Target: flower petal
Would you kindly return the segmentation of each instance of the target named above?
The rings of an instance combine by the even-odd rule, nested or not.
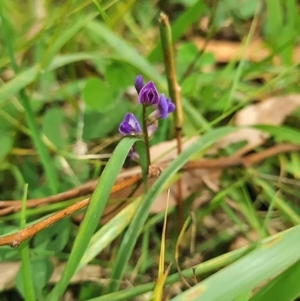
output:
[[[143,79],[142,75],[138,75],[135,80],[135,87],[138,94],[144,85],[143,83]]]
[[[154,105],[158,104],[159,100],[159,96],[155,86],[153,82],[151,81],[150,81],[142,87],[138,95],[138,101],[142,104],[147,106]]]
[[[160,98],[159,99],[158,107],[159,113],[159,118],[165,119],[167,117],[168,113],[168,105],[167,100],[164,94],[161,94]]]
[[[170,99],[167,99],[168,109],[168,113],[172,113],[175,109],[175,104],[173,102],[172,103]]]
[[[120,134],[125,135],[138,135],[142,133],[141,127],[137,119],[134,114],[130,113],[127,113],[124,118],[119,127],[119,130]]]

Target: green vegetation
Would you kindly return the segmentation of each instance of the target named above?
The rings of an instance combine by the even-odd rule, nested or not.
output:
[[[79,301],[139,300],[260,301],[272,300],[293,301],[300,296],[298,281],[300,273],[300,200],[299,195],[300,173],[300,138],[299,47],[300,7],[296,0],[211,0],[138,1],[124,0],[9,1],[1,0],[0,5],[1,34],[0,39],[0,251],[0,300],[56,301],[67,296]],[[145,144],[142,137],[120,137],[118,128],[126,112],[132,112],[141,122],[142,114],[134,87],[135,77],[141,74],[146,81],[153,81],[159,92],[174,98],[170,77],[175,75],[165,63],[162,48],[168,47],[159,20],[161,10],[169,16],[172,31],[176,76],[180,88],[183,111],[182,152],[165,161],[161,158],[174,151],[181,117],[174,115],[159,121],[158,128],[150,142],[153,162],[161,174],[147,181]],[[136,163],[126,157],[134,144],[141,159],[142,172],[135,172]],[[182,189],[182,208],[174,206],[178,184]],[[173,139],[174,144],[161,144]],[[47,197],[58,195],[56,200]],[[171,206],[166,208],[168,198]]]

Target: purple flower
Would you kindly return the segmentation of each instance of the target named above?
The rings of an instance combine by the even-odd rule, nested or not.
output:
[[[168,114],[173,112],[175,109],[175,104],[171,102],[172,101],[168,98],[166,98],[164,94],[161,94],[158,105],[157,104],[157,109],[152,112],[149,117],[150,120],[155,120],[161,118],[161,119],[165,119],[168,115]]]
[[[164,94],[161,94],[158,105],[159,116],[157,117],[164,119],[167,117],[168,113],[168,103],[166,98]]]
[[[135,86],[137,93],[139,93],[144,85],[143,82],[143,77],[140,75],[138,75],[135,80]]]
[[[131,113],[127,113],[124,118],[119,127],[119,130],[120,134],[125,135],[140,135],[142,132],[141,127],[136,117]]]
[[[159,96],[155,86],[153,82],[151,81],[150,81],[142,87],[138,95],[138,102],[146,106],[154,105],[158,104],[159,100]]]

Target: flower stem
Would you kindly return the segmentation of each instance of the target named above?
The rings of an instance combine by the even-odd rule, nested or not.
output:
[[[143,114],[143,127],[144,139],[146,147],[147,153],[147,175],[148,173],[149,167],[151,163],[150,155],[150,151],[149,138],[147,126],[147,120],[146,107],[145,105],[141,106],[143,107],[142,116]]]
[[[160,35],[167,77],[170,97],[175,104],[176,108],[173,114],[174,116],[175,133],[177,142],[177,153],[180,154],[182,150],[182,144],[181,137],[183,121],[183,112],[181,98],[180,88],[177,82],[176,75],[174,59],[172,37],[171,28],[168,16],[161,12],[159,22],[160,20]],[[177,195],[177,202],[178,224],[179,233],[183,225],[183,220],[182,187],[182,182],[180,177],[177,183],[178,192]]]

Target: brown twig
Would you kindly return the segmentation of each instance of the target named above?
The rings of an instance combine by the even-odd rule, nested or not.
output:
[[[185,170],[202,168],[223,168],[237,166],[243,166],[247,167],[255,164],[267,158],[281,153],[300,150],[300,146],[292,144],[277,144],[277,145],[253,154],[248,155],[244,157],[236,157],[235,155],[213,159],[201,159],[197,161],[192,161],[186,164],[184,168]],[[31,208],[50,203],[64,201],[82,196],[90,195],[94,190],[97,180],[93,180],[80,186],[64,192],[51,196],[35,199],[27,199],[27,208]],[[136,183],[141,177],[138,169],[135,173],[128,170],[125,174],[121,173],[114,186],[115,191],[121,190],[120,187],[126,188]],[[0,212],[0,216],[19,211],[21,204],[21,200],[4,200],[0,202]],[[164,168],[169,162],[159,165]]]
[[[241,166],[248,167],[254,164],[258,163],[267,158],[278,154],[293,151],[300,151],[300,146],[291,144],[278,144],[268,149],[258,152],[260,153],[251,154],[242,158],[236,158],[234,155],[226,158],[210,159],[203,159],[199,161],[193,161],[186,164],[184,168],[185,170],[189,170],[197,168],[223,168],[237,166]],[[0,246],[7,245],[14,247],[18,246],[23,241],[33,236],[38,232],[51,225],[63,218],[70,215],[79,210],[87,206],[89,203],[90,198],[87,198],[72,205],[40,221],[21,230],[16,233],[0,237]],[[136,183],[141,179],[141,173],[134,173],[134,174],[123,179],[119,179],[112,189],[111,193],[119,191]],[[52,196],[48,198],[44,198],[44,203],[48,203],[48,199],[59,199],[59,197]],[[88,185],[83,185],[83,189],[78,188],[73,190],[82,193]],[[70,190],[64,194],[67,196],[71,195]],[[59,194],[60,198],[63,193]],[[3,202],[9,202],[8,200]],[[19,200],[14,202],[20,202]],[[6,209],[11,207],[7,207]]]
[[[0,237],[0,246],[9,245],[13,247],[17,247],[20,243],[29,238],[33,236],[40,231],[48,227],[58,221],[85,207],[89,204],[90,198],[88,198],[71,205],[64,209],[56,213],[52,214],[52,215],[21,230],[16,233]],[[137,182],[141,178],[139,174],[130,178],[126,181],[117,184],[112,187],[111,193],[119,191]]]
[[[269,157],[282,153],[294,151],[300,151],[300,145],[288,144],[278,144],[254,154],[250,154],[244,157],[237,157],[234,155],[228,157],[224,157],[215,159],[204,159],[197,161],[192,161],[186,164],[185,169],[212,168],[223,168],[237,166],[249,167]]]
[[[28,239],[33,236],[40,231],[48,227],[58,221],[85,207],[88,205],[90,198],[87,198],[60,211],[46,218],[41,221],[27,227],[21,230],[16,233],[0,237],[0,246],[9,245],[12,247],[17,247],[22,242]]]
[[[97,184],[98,180],[93,180],[70,190],[54,195],[46,197],[34,199],[28,199],[26,203],[26,208],[32,208],[38,206],[67,200],[77,198],[81,196],[85,196],[91,194],[94,190]],[[129,176],[126,175],[123,177],[118,178],[111,192],[119,191],[134,184],[140,180],[140,174],[136,173]],[[4,200],[0,202],[0,208],[5,208],[0,210],[0,216],[19,211],[21,207],[21,200]]]

